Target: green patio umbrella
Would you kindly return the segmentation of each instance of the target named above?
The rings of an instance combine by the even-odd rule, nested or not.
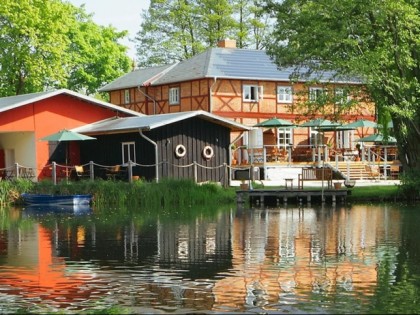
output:
[[[341,125],[337,122],[333,122],[327,119],[318,118],[306,122],[300,125],[299,127],[309,127],[313,128],[317,130],[324,135],[324,132],[332,130],[333,129],[326,129],[329,128],[334,128],[332,127],[339,128],[337,127]]]
[[[55,141],[59,142],[64,141],[77,141],[92,140],[96,140],[96,138],[84,135],[70,130],[64,129],[52,134],[44,137],[39,140],[46,141]]]
[[[52,141],[61,142],[66,141],[64,142],[75,141],[96,140],[96,138],[84,135],[70,130],[64,129],[61,130],[55,133],[44,137],[39,140],[44,141]],[[66,144],[65,161],[67,166],[67,161],[68,149]]]
[[[259,123],[254,126],[257,127],[275,128],[279,128],[283,127],[287,128],[295,126],[295,124],[290,121],[282,119],[274,118],[267,120]]]
[[[395,143],[397,142],[396,138],[392,137],[393,136],[388,136],[386,140],[382,134],[376,133],[378,134],[373,134],[369,136],[358,139],[357,142],[372,142],[377,144],[380,143]]]
[[[348,127],[357,128],[363,127],[361,128],[368,127],[377,128],[378,126],[378,124],[376,122],[368,120],[362,119],[361,120],[357,120],[351,123],[346,124],[342,126]]]
[[[304,127],[321,128],[331,127],[336,126],[340,126],[340,124],[336,122],[333,122],[327,119],[318,118],[306,122],[298,126],[300,127]]]
[[[349,127],[344,125],[338,124],[339,125],[323,126],[316,128],[321,131],[341,131],[352,130],[357,129],[353,127]]]

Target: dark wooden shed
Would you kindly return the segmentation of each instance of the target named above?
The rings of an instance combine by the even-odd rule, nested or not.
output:
[[[127,165],[130,160],[133,164],[132,175],[149,180],[158,180],[162,178],[184,178],[193,179],[199,182],[213,181],[225,183],[228,179],[227,167],[230,162],[229,148],[231,143],[231,131],[248,131],[249,127],[204,111],[192,111],[148,116],[110,119],[74,129],[81,133],[93,136],[98,140],[80,143],[81,163],[88,163],[92,161],[101,165]]]

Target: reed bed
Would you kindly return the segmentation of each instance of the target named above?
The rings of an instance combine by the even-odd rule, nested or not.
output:
[[[4,205],[9,204],[22,204],[20,194],[24,192],[31,193],[64,195],[69,194],[93,194],[93,205],[112,207],[130,207],[152,209],[160,208],[163,209],[185,209],[191,207],[205,205],[233,203],[235,200],[234,188],[224,188],[216,183],[207,183],[199,185],[190,180],[180,179],[165,179],[158,183],[154,182],[136,181],[130,183],[122,181],[102,180],[97,180],[63,181],[55,185],[50,181],[41,181],[35,184],[29,180],[22,179],[18,179],[13,181],[0,181],[0,199]]]

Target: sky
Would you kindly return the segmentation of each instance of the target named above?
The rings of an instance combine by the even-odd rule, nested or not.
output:
[[[85,11],[90,14],[93,14],[92,18],[95,23],[106,26],[113,25],[118,31],[127,30],[129,33],[128,38],[121,42],[121,44],[129,47],[128,54],[131,59],[135,58],[135,50],[134,43],[130,42],[129,39],[133,39],[140,28],[141,20],[140,16],[143,9],[147,10],[150,4],[150,0],[66,0],[79,8],[83,4],[85,4]]]

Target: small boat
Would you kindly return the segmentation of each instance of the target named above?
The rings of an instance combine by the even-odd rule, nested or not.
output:
[[[92,199],[92,195],[90,194],[61,195],[37,194],[22,193],[21,196],[25,204],[32,205],[89,205]]]

